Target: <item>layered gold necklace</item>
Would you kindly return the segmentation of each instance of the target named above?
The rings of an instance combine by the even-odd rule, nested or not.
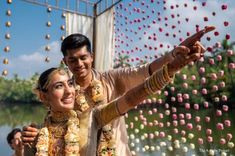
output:
[[[36,145],[37,151],[36,156],[52,156],[57,155],[57,156],[61,155],[68,156],[75,156],[73,155],[79,156],[79,120],[75,111],[72,110],[66,113],[58,112],[50,112],[45,122],[45,127],[42,128],[39,133],[38,140]]]

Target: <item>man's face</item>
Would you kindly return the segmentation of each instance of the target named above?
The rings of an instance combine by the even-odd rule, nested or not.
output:
[[[93,61],[93,57],[89,51],[88,53],[86,46],[77,49],[67,50],[67,56],[64,57],[64,61],[72,73],[75,75],[76,79],[81,79],[85,78],[90,74],[91,74],[92,63]]]
[[[20,142],[21,140],[21,132],[17,132],[14,136],[14,137],[11,141],[12,144],[11,145],[12,148],[15,149],[16,149],[16,148]]]

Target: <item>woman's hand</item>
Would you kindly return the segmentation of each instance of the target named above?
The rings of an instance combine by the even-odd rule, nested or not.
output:
[[[191,49],[195,44],[196,42],[200,41],[200,40],[204,35],[205,34],[214,30],[215,30],[215,27],[213,26],[206,26],[205,28],[197,32],[183,41],[184,42],[180,43],[180,46],[185,46]]]
[[[171,54],[174,58],[168,65],[168,71],[170,76],[173,76],[175,73],[176,72],[181,69],[192,61],[196,61],[200,59],[204,54],[206,50],[200,42],[199,42],[201,38],[204,34],[214,30],[216,28],[213,26],[207,26],[202,30],[196,33],[182,42],[181,44],[170,52]]]

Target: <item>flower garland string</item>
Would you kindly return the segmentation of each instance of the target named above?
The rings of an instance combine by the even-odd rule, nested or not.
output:
[[[45,127],[42,128],[39,133],[38,140],[36,147],[37,151],[36,156],[51,156],[55,154],[52,152],[56,152],[55,155],[61,155],[61,153],[57,153],[61,151],[60,150],[56,151],[53,151],[51,144],[53,144],[53,142],[51,142],[51,137],[60,138],[62,137],[65,146],[58,147],[60,148],[64,148],[62,151],[64,151],[64,155],[63,153],[62,155],[69,156],[75,156],[73,155],[79,156],[79,120],[77,117],[77,113],[72,110],[67,113],[57,112],[50,112],[45,122]],[[52,123],[56,123],[59,125],[53,128]],[[60,124],[66,123],[65,126],[64,126]],[[54,129],[53,133],[52,129]]]
[[[87,111],[92,105],[93,104],[94,106],[102,104],[106,103],[105,102],[103,86],[100,80],[95,79],[93,80],[92,81],[90,86],[91,90],[91,93],[90,91],[87,97],[85,94],[87,92],[82,91],[80,86],[77,83],[76,88],[77,95],[76,98],[76,103],[78,107],[78,110],[82,112]],[[102,128],[102,132],[100,138],[98,147],[97,152],[97,156],[106,156],[107,154],[110,155],[115,156],[116,154],[115,141],[113,137],[112,126],[110,123]]]

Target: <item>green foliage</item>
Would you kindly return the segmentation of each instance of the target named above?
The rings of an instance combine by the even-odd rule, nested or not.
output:
[[[0,101],[13,102],[33,102],[37,101],[36,98],[36,96],[34,95],[32,90],[38,78],[38,74],[36,72],[36,74],[32,76],[29,80],[21,79],[16,74],[12,79],[8,79],[1,77],[0,78],[0,87],[1,85],[0,92]]]
[[[115,69],[116,68],[128,67],[132,66],[128,63],[129,55],[119,55],[118,58],[115,58],[114,62],[116,62],[116,63],[113,68]]]

